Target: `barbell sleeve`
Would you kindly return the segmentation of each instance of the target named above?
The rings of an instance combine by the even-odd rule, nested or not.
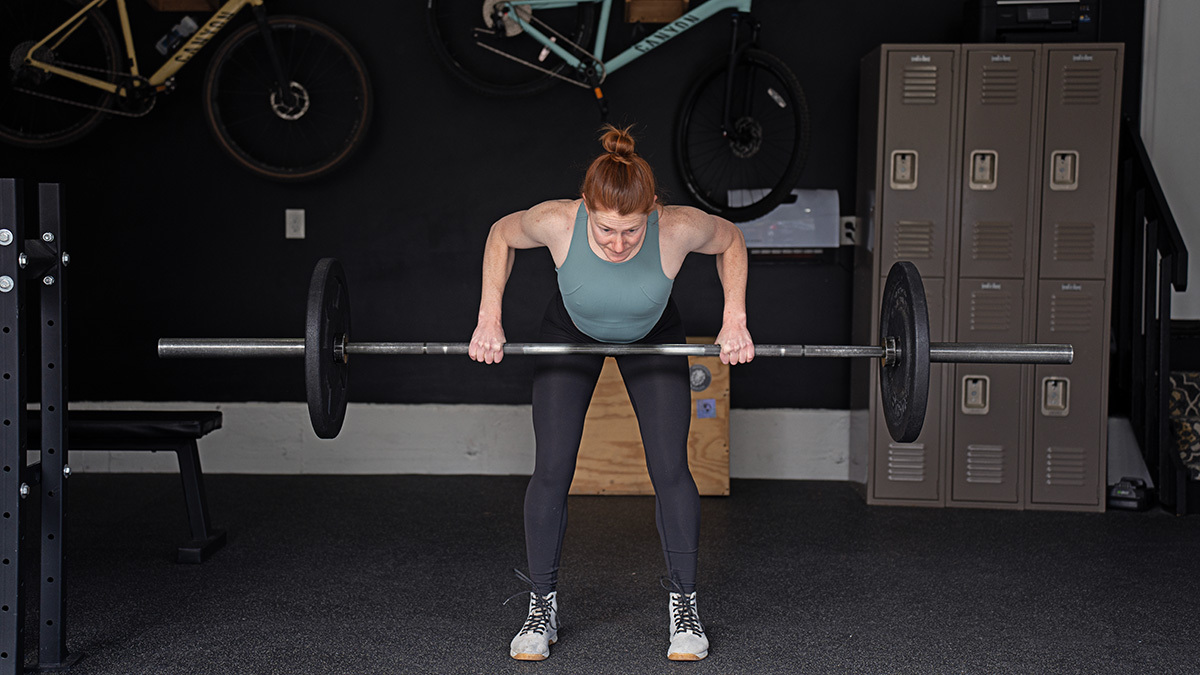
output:
[[[1051,364],[1069,364],[1073,362],[1073,346],[1068,344],[979,343],[951,343],[930,343],[930,361],[944,363]]]
[[[305,352],[305,341],[301,338],[178,338],[176,339],[160,339],[158,343],[158,357],[163,358],[261,358],[284,357],[303,357]]]
[[[259,358],[304,356],[304,340],[299,338],[179,338],[159,340],[158,355],[163,358]],[[948,363],[997,363],[1070,364],[1074,358],[1071,345],[1049,344],[962,343],[930,343],[930,361]],[[713,344],[672,344],[652,345],[524,343],[505,343],[503,350],[506,355],[592,355],[615,356],[635,355],[720,356],[720,346]],[[836,345],[797,345],[755,344],[756,357],[769,357],[884,358],[886,349],[880,346]],[[346,355],[467,355],[469,343],[405,342],[361,342],[345,344]]]

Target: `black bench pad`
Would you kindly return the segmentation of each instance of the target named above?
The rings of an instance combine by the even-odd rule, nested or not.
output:
[[[222,413],[218,411],[181,411],[97,410],[71,410],[68,414],[68,436],[69,446],[88,450],[88,443],[119,443],[125,441],[145,441],[151,443],[164,440],[198,439],[222,426]],[[40,448],[41,426],[40,411],[30,410],[27,418],[28,448]]]

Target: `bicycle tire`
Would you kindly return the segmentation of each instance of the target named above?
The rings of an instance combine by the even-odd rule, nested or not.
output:
[[[0,78],[0,140],[11,145],[33,148],[52,148],[75,142],[93,130],[108,115],[100,109],[112,107],[117,98],[115,94],[23,65],[23,57],[30,47],[72,16],[80,9],[66,1],[32,0],[7,0],[0,4],[0,57],[8,64]],[[73,64],[96,70],[81,70],[89,76],[110,81],[122,63],[116,34],[111,24],[96,8],[85,14],[81,23],[62,44],[52,50],[44,47],[39,60],[51,63]],[[83,105],[72,105],[45,97],[51,96],[76,102]],[[20,90],[34,91],[44,96]]]
[[[728,59],[722,59],[709,68],[693,83],[681,106],[676,131],[676,160],[685,184],[692,197],[709,211],[733,221],[745,221],[763,216],[786,199],[803,171],[809,147],[810,123],[806,98],[797,78],[781,60],[761,50],[747,48],[737,60],[731,106],[734,128],[728,135],[723,128],[723,110]]]
[[[533,94],[547,89],[560,81],[557,77],[514,62],[475,43],[477,37],[485,44],[525,61],[536,62],[540,67],[561,75],[570,72],[567,63],[547,52],[542,60],[542,45],[531,38],[520,34],[509,37],[489,33],[483,17],[484,0],[427,0],[427,26],[434,52],[451,73],[477,92],[492,96],[512,96]],[[548,24],[573,43],[586,47],[596,20],[596,5],[581,4],[573,7],[536,10],[535,18]]]
[[[374,94],[361,56],[341,35],[316,20],[294,16],[272,16],[267,19],[271,34],[296,100],[290,109],[275,92],[274,71],[257,21],[243,26],[222,42],[208,67],[203,90],[204,108],[208,123],[221,148],[242,166],[259,175],[277,181],[304,181],[322,176],[344,164],[363,143],[370,121]]]

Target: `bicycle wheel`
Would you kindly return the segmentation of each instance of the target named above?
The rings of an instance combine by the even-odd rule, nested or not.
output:
[[[0,6],[0,56],[6,64],[0,77],[0,140],[16,146],[48,148],[73,142],[91,131],[106,115],[102,110],[111,106],[117,97],[113,94],[24,64],[24,59],[30,48],[80,9],[63,0],[5,0]],[[111,81],[121,65],[117,37],[109,21],[95,9],[84,15],[77,28],[58,44],[48,43],[35,54],[41,62],[68,67],[94,78]]]
[[[565,74],[570,72],[568,65],[530,37],[523,34],[517,23],[505,22],[502,29],[496,30],[490,15],[500,0],[427,0],[427,24],[434,51],[453,74],[478,92],[496,96],[529,94],[545,90],[560,80],[549,73]],[[526,6],[517,10],[525,20],[532,16],[533,24],[570,52],[563,39],[585,47],[595,22],[596,5],[587,2],[562,8],[529,10]],[[520,62],[531,63],[544,70],[535,69]]]
[[[291,98],[279,93],[270,57],[257,21],[243,26],[221,44],[208,68],[204,89],[204,109],[211,128],[221,147],[243,166],[264,177],[282,181],[301,181],[324,175],[344,163],[363,142],[370,119],[373,97],[366,69],[359,55],[343,37],[319,22],[302,17],[274,16],[268,18],[273,43],[281,59]]]
[[[736,63],[730,102],[731,129],[724,129],[725,90],[728,61],[724,60],[703,74],[693,85],[684,100],[677,125],[676,158],[687,189],[698,202],[714,213],[735,221],[750,220],[764,215],[784,200],[795,185],[804,167],[809,145],[809,116],[805,96],[795,75],[777,58],[759,50],[747,49]]]

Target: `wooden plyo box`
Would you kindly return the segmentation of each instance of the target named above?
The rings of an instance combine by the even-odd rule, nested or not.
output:
[[[653,488],[648,474],[637,420],[615,360],[607,357],[587,414],[575,474],[569,493],[576,495],[653,495]],[[693,370],[699,364],[711,373],[711,382],[701,391],[691,390],[692,416],[688,440],[688,461],[700,494],[704,496],[729,496],[729,368],[716,357],[688,357]],[[712,343],[714,339],[690,339],[694,343]]]

